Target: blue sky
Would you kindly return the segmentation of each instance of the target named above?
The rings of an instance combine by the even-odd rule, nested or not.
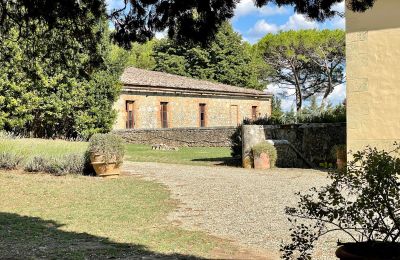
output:
[[[308,29],[345,29],[345,20],[341,17],[335,17],[323,23],[308,20],[305,16],[294,12],[293,7],[289,6],[284,6],[280,7],[270,4],[261,8],[256,8],[252,0],[241,0],[235,11],[235,15],[232,19],[231,22],[235,31],[241,34],[244,40],[253,44],[265,35],[269,33],[277,33],[278,31]],[[333,92],[329,97],[330,102],[335,105],[343,101],[346,96],[346,86],[344,84],[336,87]],[[285,111],[289,110],[295,105],[294,90],[288,90],[282,101],[282,106]],[[283,94],[283,92],[278,85],[268,85],[268,91],[277,94]],[[334,9],[342,13],[344,12],[344,2],[343,2],[334,6]]]
[[[278,31],[308,29],[345,29],[345,20],[341,17],[335,17],[323,23],[319,23],[315,21],[308,20],[305,16],[294,12],[293,7],[289,6],[284,6],[280,7],[270,4],[261,8],[257,8],[254,4],[253,0],[241,0],[237,6],[234,17],[230,20],[235,31],[242,35],[243,39],[253,44],[265,35],[269,33],[277,33]],[[335,105],[343,101],[346,96],[346,86],[344,84],[336,87],[328,99]],[[295,104],[294,101],[293,91],[289,91],[282,101],[282,108],[287,111]],[[107,0],[108,9],[119,8],[123,4],[123,0]],[[269,85],[267,91],[277,94],[283,94],[278,85]],[[344,2],[334,6],[334,10],[344,13]],[[163,37],[166,33],[159,33],[155,36],[159,38]]]

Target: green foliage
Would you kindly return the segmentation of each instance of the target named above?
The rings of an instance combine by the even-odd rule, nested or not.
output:
[[[115,116],[112,106],[118,95],[119,91],[118,78],[122,69],[118,60],[112,60],[109,56],[110,45],[108,39],[107,26],[104,20],[99,20],[90,29],[92,33],[98,36],[96,40],[88,38],[83,42],[78,41],[74,35],[72,26],[67,26],[69,21],[58,21],[66,27],[61,29],[47,27],[43,21],[30,21],[36,25],[32,31],[31,26],[11,28],[6,37],[0,41],[0,129],[4,129],[15,133],[40,137],[75,137],[80,136],[87,138],[92,134],[98,132],[106,132],[111,129]],[[85,41],[95,41],[91,45]]]
[[[262,142],[252,147],[252,151],[253,157],[259,157],[262,153],[266,153],[269,156],[270,162],[271,167],[274,167],[276,163],[277,157],[277,151],[274,145],[270,143],[265,141],[266,142]]]
[[[332,231],[337,230],[345,234],[355,242],[372,242],[377,241],[393,243],[400,242],[400,193],[400,187],[398,182],[400,175],[400,145],[395,144],[395,149],[389,152],[368,147],[353,154],[353,159],[344,171],[331,171],[328,176],[331,181],[329,185],[319,188],[312,188],[308,193],[300,195],[300,201],[296,207],[289,207],[285,209],[293,226],[291,230],[292,243],[281,246],[282,255],[284,259],[309,259],[313,248],[313,243],[320,237]]]
[[[272,70],[268,78],[269,82],[277,84],[287,89],[294,89],[296,98],[296,110],[300,111],[303,105],[303,101],[317,94],[323,94],[324,102],[337,85],[344,83],[345,59],[345,32],[342,30],[300,30],[298,31],[289,31],[276,34],[268,34],[258,42],[255,48]]]
[[[23,157],[20,155],[16,153],[10,152],[1,152],[0,155],[0,169],[10,170],[14,170],[19,169],[19,168],[23,162]]]
[[[214,40],[206,47],[189,44],[179,44],[172,40],[162,40],[157,43],[154,48],[155,70],[185,76],[210,80],[226,84],[258,89],[263,89],[264,87],[260,80],[268,72],[268,68],[262,60],[256,54],[249,44],[242,42],[241,36],[233,30],[229,23],[224,23],[220,28]]]
[[[118,164],[122,164],[125,150],[123,139],[121,137],[114,134],[94,134],[89,141],[89,146],[88,151],[92,154],[103,155],[106,163],[111,162],[115,162]]]

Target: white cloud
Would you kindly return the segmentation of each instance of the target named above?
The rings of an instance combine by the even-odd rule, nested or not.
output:
[[[109,12],[114,9],[119,9],[124,7],[124,1],[120,0],[106,0],[107,11]]]
[[[288,13],[288,9],[284,7],[280,7],[273,5],[267,5],[260,8],[256,7],[253,1],[254,0],[243,0],[241,1],[240,1],[235,10],[235,15],[234,19],[237,19],[238,17],[245,16],[252,14],[253,15],[255,14],[261,16],[270,16]]]
[[[346,97],[346,84],[343,84],[336,86],[333,91],[328,97],[328,100],[332,102],[332,104],[336,105],[337,104],[341,103]]]
[[[271,33],[277,33],[279,30],[279,26],[278,26],[275,24],[271,24],[267,23],[264,19],[257,21],[255,25],[248,31],[248,35],[252,37],[261,37],[266,34]]]
[[[345,11],[345,2],[343,1],[340,3],[336,3],[338,4],[333,5],[332,10],[336,11],[340,13],[344,13]]]
[[[288,21],[284,24],[280,26],[280,30],[283,31],[292,30],[311,29],[318,29],[318,23],[309,19],[307,19],[304,15],[296,13],[289,17]]]
[[[167,35],[167,29],[161,32],[156,32],[155,34],[155,38],[158,39],[162,39],[166,37]]]
[[[283,111],[290,111],[294,106],[294,109],[296,104],[295,99],[295,90],[293,89],[283,89],[278,85],[280,84],[269,84],[267,88],[267,92],[271,93],[280,98],[281,100],[281,106]],[[336,86],[332,93],[328,96],[328,100],[333,104],[331,105],[336,105],[341,104],[346,97],[346,84],[342,84],[337,86]],[[322,95],[317,96],[317,102],[320,104],[322,100]],[[307,106],[309,102],[309,101],[307,101],[302,105]]]
[[[303,15],[296,13],[289,17],[288,21],[282,25],[278,25],[273,23],[269,23],[264,19],[257,21],[254,26],[247,31],[246,35],[251,41],[255,41],[260,38],[269,33],[276,33],[280,31],[296,30],[307,29],[318,29],[319,27],[317,22],[309,20]]]

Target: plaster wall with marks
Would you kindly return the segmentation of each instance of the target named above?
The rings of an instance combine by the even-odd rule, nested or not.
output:
[[[355,13],[346,9],[346,56],[347,62],[346,66],[347,86],[347,136],[348,150],[357,151],[368,145],[382,149],[392,149],[394,141],[400,141],[400,18],[399,14],[400,6],[400,0],[381,0],[376,2],[373,8],[363,13]]]

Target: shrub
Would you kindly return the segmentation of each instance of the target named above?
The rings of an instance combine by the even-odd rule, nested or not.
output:
[[[310,259],[314,242],[325,234],[337,230],[345,234],[355,242],[366,242],[370,243],[384,242],[393,243],[400,242],[400,187],[399,183],[400,173],[400,145],[396,144],[396,148],[390,152],[368,147],[363,150],[353,154],[353,159],[343,171],[330,171],[328,176],[331,181],[329,185],[319,188],[311,188],[308,193],[300,194],[300,200],[296,207],[287,207],[286,212],[292,225],[291,231],[292,242],[281,247],[283,259]]]
[[[123,160],[125,150],[124,147],[122,138],[116,135],[112,134],[95,134],[89,140],[90,144],[88,149],[91,154],[96,154],[103,155],[106,163],[111,162],[116,162],[117,164],[121,164]]]
[[[22,156],[15,153],[5,152],[1,152],[0,155],[0,169],[11,170],[15,170],[19,168],[23,161],[23,157]]]
[[[257,157],[261,155],[262,153],[266,153],[269,156],[270,162],[271,167],[274,167],[276,163],[277,157],[277,151],[273,144],[272,144],[268,142],[262,142],[252,147],[252,151],[253,157]]]
[[[54,157],[48,158],[41,156],[35,156],[27,163],[25,167],[25,171],[30,172],[38,172],[49,173],[55,175],[78,174],[84,174],[86,167],[86,160],[84,155],[76,154],[70,154],[59,157]]]
[[[235,131],[231,136],[230,138],[231,142],[231,155],[233,158],[240,159],[242,156],[242,125],[239,125],[235,130]]]

